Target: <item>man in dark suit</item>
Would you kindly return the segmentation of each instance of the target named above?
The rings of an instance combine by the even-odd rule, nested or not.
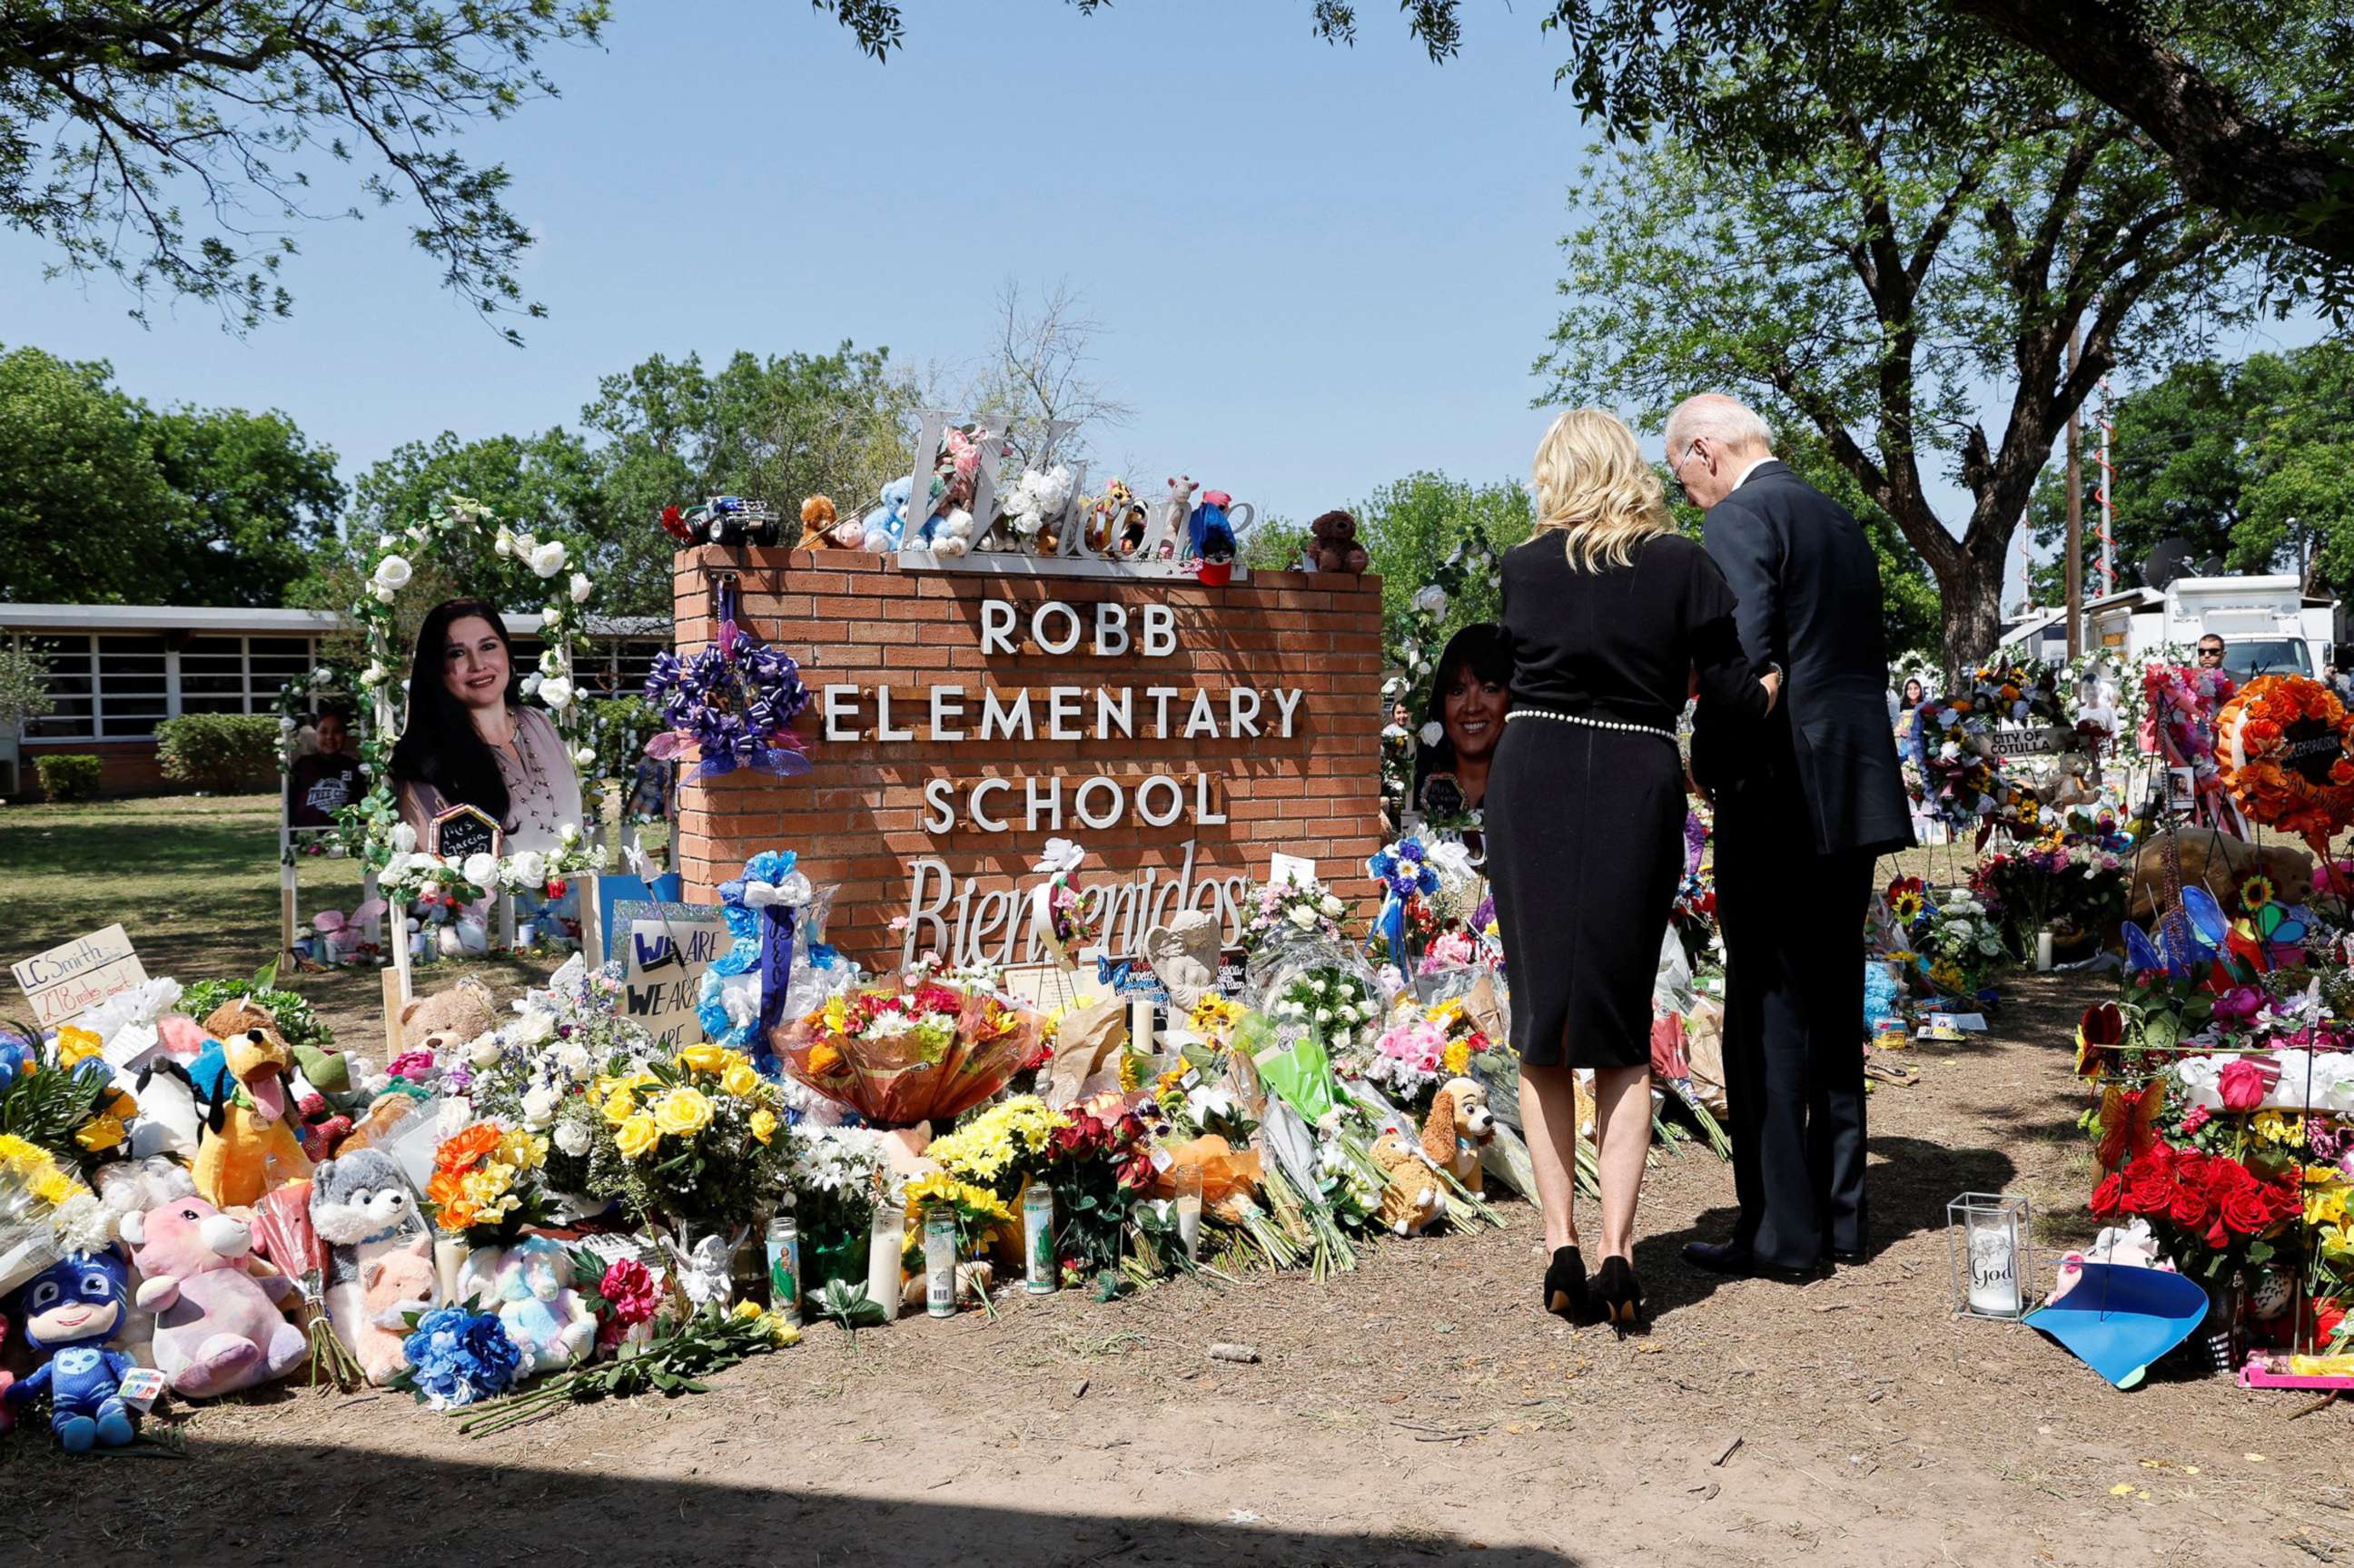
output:
[[[1909,813],[1886,712],[1887,667],[1876,553],[1855,519],[1772,457],[1769,429],[1755,412],[1730,397],[1705,394],[1681,404],[1667,424],[1668,466],[1688,496],[1707,514],[1705,543],[1738,598],[1736,619],[1743,649],[1755,666],[1785,671],[1781,700],[1761,726],[1740,731],[1704,716],[1692,744],[1695,780],[1716,802],[1715,875],[1729,978],[1723,1048],[1740,1217],[1729,1241],[1688,1245],[1688,1260],[1720,1272],[1797,1280],[1816,1277],[1827,1262],[1861,1262],[1869,1245],[1862,1048],[1862,936],[1876,856],[1913,842]]]

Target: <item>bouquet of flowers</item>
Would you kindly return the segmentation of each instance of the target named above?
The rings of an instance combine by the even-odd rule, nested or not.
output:
[[[785,1103],[779,1086],[762,1076],[742,1053],[703,1043],[684,1048],[671,1061],[652,1063],[624,1075],[599,1075],[586,1095],[567,1103],[559,1122],[584,1128],[588,1141],[588,1184],[592,1195],[620,1200],[644,1223],[717,1231],[745,1226],[774,1200],[790,1150],[784,1126]]]
[[[12,1133],[0,1132],[0,1297],[69,1255],[99,1250],[114,1240],[114,1220],[97,1196],[47,1149]]]
[[[1315,877],[1291,873],[1263,885],[1243,932],[1242,945],[1247,957],[1254,959],[1271,948],[1303,938],[1336,945],[1341,940],[1338,921],[1346,914],[1346,905]]]
[[[2099,1181],[2088,1204],[2093,1214],[2105,1221],[2137,1216],[2148,1220],[2185,1274],[2215,1279],[2244,1264],[2266,1262],[2274,1253],[2267,1240],[2304,1215],[2306,1202],[2299,1188],[2300,1169],[2291,1160],[2274,1174],[2260,1175],[2240,1159],[2157,1142]]]
[[[1440,1001],[1390,1024],[1379,1036],[1370,1054],[1352,1062],[1366,1081],[1383,1086],[1391,1099],[1414,1111],[1418,1120],[1427,1114],[1433,1095],[1447,1079],[1470,1074],[1475,1065],[1487,1065],[1498,1047],[1470,1018],[1461,996]]]
[[[460,1408],[506,1393],[516,1383],[522,1357],[497,1315],[469,1303],[437,1308],[411,1316],[402,1350],[405,1366],[389,1386],[413,1393],[419,1403],[438,1411]]]
[[[1442,885],[1439,874],[1419,837],[1410,835],[1380,850],[1368,862],[1368,872],[1382,885],[1383,902],[1367,945],[1385,950],[1388,961],[1409,973],[1440,929],[1433,904]]]
[[[510,1130],[492,1121],[476,1121],[443,1141],[435,1150],[433,1172],[424,1196],[436,1229],[446,1235],[463,1238],[475,1249],[513,1245],[525,1226],[543,1226],[556,1222],[555,1205],[538,1180],[551,1148],[548,1137],[522,1129]]]
[[[0,1132],[37,1146],[87,1171],[101,1160],[111,1158],[127,1138],[126,1124],[137,1112],[132,1097],[112,1087],[112,1071],[104,1062],[98,1034],[69,1024],[47,1048],[31,1033],[0,1026]]]
[[[2128,891],[2126,866],[2115,854],[2087,842],[2072,845],[2047,839],[2016,851],[1989,853],[1971,872],[1969,890],[2001,927],[2015,957],[2031,959],[2037,932],[2048,927],[2065,940],[2102,931],[2124,916]]]
[[[1908,928],[1918,969],[1941,993],[1953,996],[1971,996],[1982,988],[1990,970],[2006,957],[2001,933],[1981,903],[1966,889],[1951,889],[1940,897],[1927,900]]]
[[[1038,1016],[987,990],[919,977],[908,981],[852,990],[832,996],[822,1007],[780,1028],[773,1043],[787,1074],[816,1092],[848,1106],[869,1122],[894,1126],[948,1121],[993,1095],[1031,1059],[1042,1027]]]
[[[2067,723],[2060,685],[2060,673],[2039,661],[2003,654],[1989,661],[1973,672],[1972,687],[1978,709],[1995,717],[2015,723],[2040,722],[2052,726]]]
[[[859,1284],[864,1282],[874,1192],[888,1183],[881,1136],[868,1128],[842,1127],[806,1131],[795,1138],[784,1175],[801,1235],[804,1275],[817,1288],[832,1278]]]

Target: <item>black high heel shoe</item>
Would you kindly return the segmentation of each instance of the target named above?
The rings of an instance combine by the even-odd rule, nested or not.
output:
[[[1543,1278],[1543,1301],[1546,1310],[1573,1322],[1582,1319],[1588,1310],[1588,1283],[1579,1249],[1575,1245],[1555,1249]]]
[[[1629,1263],[1624,1256],[1606,1257],[1594,1282],[1594,1290],[1601,1300],[1604,1317],[1623,1339],[1628,1329],[1642,1326],[1645,1321],[1642,1284]]]

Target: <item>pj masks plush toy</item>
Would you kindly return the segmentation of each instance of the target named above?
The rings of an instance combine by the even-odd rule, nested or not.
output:
[[[48,1268],[21,1288],[16,1298],[27,1343],[50,1358],[27,1377],[7,1388],[5,1398],[11,1404],[25,1404],[46,1393],[52,1398],[52,1430],[66,1452],[84,1453],[98,1446],[112,1447],[129,1444],[134,1434],[134,1416],[120,1395],[121,1380],[135,1367],[131,1356],[104,1347],[129,1311],[128,1275],[124,1264],[111,1251],[70,1257]]]

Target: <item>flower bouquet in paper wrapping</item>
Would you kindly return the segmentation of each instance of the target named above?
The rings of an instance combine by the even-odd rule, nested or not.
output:
[[[309,1214],[310,1181],[285,1181],[264,1192],[251,1208],[250,1228],[257,1250],[295,1284],[300,1307],[299,1315],[310,1346],[309,1367],[313,1386],[323,1375],[341,1389],[354,1388],[365,1381],[365,1372],[342,1336],[335,1331],[324,1299],[324,1281],[329,1266],[327,1249],[316,1234]]]
[[[103,1208],[99,1198],[48,1150],[12,1134],[0,1134],[0,1297],[69,1255],[101,1249],[114,1239],[113,1216]]]
[[[1102,900],[1097,898],[1092,910],[1071,880],[1087,856],[1083,847],[1072,840],[1050,837],[1032,870],[1044,878],[1032,895],[1033,922],[1041,943],[1055,961],[1066,971],[1076,969],[1076,949],[1099,939]]]
[[[870,1123],[907,1127],[927,1120],[943,1124],[993,1095],[1033,1056],[1042,1023],[1036,1013],[1007,1002],[994,992],[924,979],[852,990],[832,996],[822,1007],[778,1027],[770,1043],[786,1072],[802,1085],[856,1111]]]
[[[1295,973],[1321,965],[1363,968],[1342,936],[1338,921],[1346,914],[1346,905],[1313,877],[1291,874],[1262,885],[1243,930],[1242,944],[1246,955],[1246,1002],[1262,1011],[1278,997]]]

